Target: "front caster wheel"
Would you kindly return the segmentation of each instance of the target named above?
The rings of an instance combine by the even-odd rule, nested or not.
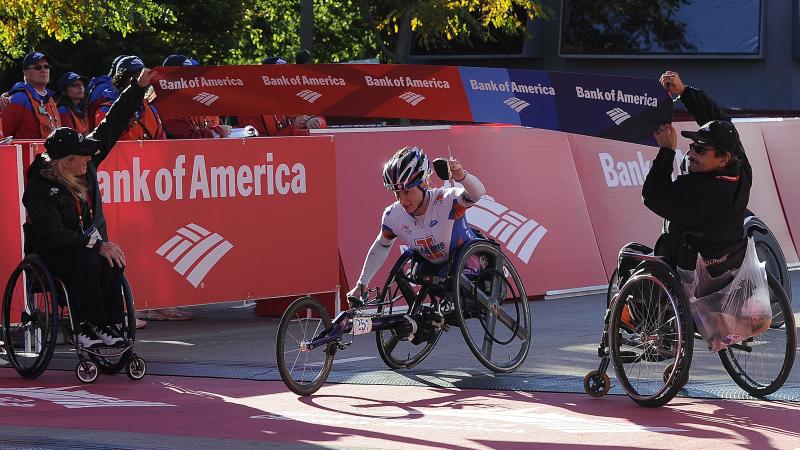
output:
[[[584,391],[589,395],[593,397],[601,397],[606,395],[610,389],[610,379],[606,373],[600,374],[597,370],[593,370],[584,377]]]
[[[132,356],[130,359],[126,368],[126,372],[129,379],[136,381],[141,380],[145,375],[147,370],[145,360],[138,356]]]
[[[97,378],[99,373],[98,368],[96,364],[90,361],[83,361],[77,365],[75,370],[77,378],[82,382],[88,384],[93,383]]]

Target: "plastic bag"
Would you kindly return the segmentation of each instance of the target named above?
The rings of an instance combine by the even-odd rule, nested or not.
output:
[[[678,269],[683,284],[690,302],[692,313],[696,327],[712,352],[717,352],[729,346],[761,333],[770,327],[772,316],[765,264],[758,260],[754,239],[750,237],[741,267],[712,278],[708,272],[705,261],[698,255],[696,269],[692,271]]]

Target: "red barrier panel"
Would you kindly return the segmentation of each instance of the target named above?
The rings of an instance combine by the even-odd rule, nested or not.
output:
[[[120,243],[126,254],[128,265],[126,272],[132,284],[139,308],[197,304],[243,299],[301,295],[306,293],[335,291],[338,281],[337,231],[333,140],[329,136],[310,138],[264,138],[244,140],[200,140],[129,142],[118,143],[98,173],[111,240]]]
[[[800,252],[800,195],[800,177],[797,172],[800,168],[800,154],[798,150],[797,141],[800,130],[800,120],[788,120],[780,122],[766,122],[761,124],[764,139],[775,183],[779,193],[783,211],[790,230],[795,252]],[[787,253],[787,246],[781,241],[782,250]],[[797,262],[796,258],[791,262]]]
[[[366,253],[378,232],[382,210],[394,200],[394,196],[382,187],[381,166],[398,147],[413,145],[421,146],[431,158],[448,156],[448,145],[454,157],[462,161],[466,169],[479,177],[486,187],[488,196],[467,212],[467,220],[501,242],[520,273],[530,296],[552,290],[605,284],[605,277],[565,135],[560,133],[516,127],[460,126],[450,128],[407,131],[344,130],[334,133],[336,141],[340,231],[339,239],[343,263],[350,283],[357,279]],[[399,245],[396,245],[383,269],[371,284],[377,286],[384,282],[387,268],[399,255]]]
[[[15,145],[0,146],[0,212],[0,241],[2,245],[0,249],[0,286],[4,287],[7,278],[23,257],[22,238],[22,230],[21,226],[24,221],[24,211],[21,204],[22,188],[22,147]]]
[[[626,242],[637,241],[652,247],[661,232],[662,219],[646,209],[642,202],[641,191],[644,180],[649,171],[651,162],[657,152],[657,148],[569,134],[569,142],[583,193],[604,266],[608,278],[614,270],[619,250]]]

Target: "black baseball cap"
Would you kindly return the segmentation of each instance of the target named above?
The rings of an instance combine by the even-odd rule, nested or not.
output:
[[[86,82],[86,78],[81,76],[74,72],[67,72],[61,76],[58,81],[57,84],[61,92],[64,92],[67,87],[74,85],[76,81],[80,80]]]
[[[706,123],[695,132],[689,131],[681,131],[681,135],[692,140],[693,142],[712,146],[717,150],[729,152],[733,155],[737,155],[742,147],[738,133],[735,127],[731,122],[723,120],[715,120]]]
[[[42,59],[48,59],[47,55],[37,51],[27,53],[24,58],[22,64],[22,69],[26,69],[32,66],[38,62]]]
[[[124,57],[118,61],[116,72],[118,74],[124,72],[135,72],[145,68],[143,61],[137,56],[132,55]]]
[[[52,160],[60,159],[70,155],[90,156],[97,153],[100,145],[99,141],[92,139],[86,138],[73,129],[66,127],[60,127],[51,132],[46,139],[44,144],[47,156]]]

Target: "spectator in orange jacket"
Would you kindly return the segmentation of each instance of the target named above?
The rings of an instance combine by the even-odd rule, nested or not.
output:
[[[231,126],[227,125],[221,124],[218,116],[194,116],[189,117],[166,119],[163,122],[165,133],[169,139],[188,139],[211,138],[223,138],[228,136],[231,132]],[[198,62],[186,56],[174,54],[167,57],[163,62],[163,66],[199,66]]]
[[[53,99],[53,93],[46,87],[50,79],[50,66],[48,57],[42,53],[33,51],[25,56],[22,63],[24,81],[16,83],[8,93],[10,101],[3,112],[2,124],[3,128],[2,132],[6,136],[13,136],[18,139],[44,139],[55,129],[61,126],[60,119],[55,101]]]
[[[87,102],[85,97],[84,78],[74,72],[67,72],[60,77],[57,84],[61,93],[58,103],[58,110],[62,126],[72,128],[80,134],[85,136],[91,131],[87,113]]]
[[[124,140],[157,140],[166,139],[166,137],[161,120],[155,107],[145,98],[142,105],[131,120],[128,128],[119,139]],[[123,58],[118,62],[116,73],[111,82],[119,93],[132,81],[136,79],[145,66],[140,58],[132,55]],[[94,123],[99,123],[104,118],[113,102],[107,100],[97,111]]]
[[[259,132],[259,136],[275,136],[308,135],[308,129],[326,128],[327,124],[325,118],[321,116],[305,115],[292,116],[284,114],[269,114],[271,115],[253,116],[239,116],[238,121],[240,127],[252,126]],[[266,57],[261,64],[286,64],[286,61],[278,57]]]

